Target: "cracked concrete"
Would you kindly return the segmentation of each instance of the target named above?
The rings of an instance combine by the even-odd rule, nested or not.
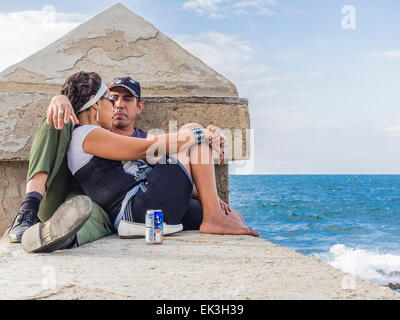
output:
[[[12,82],[20,83],[27,82],[45,82],[47,78],[40,74],[32,72],[20,67],[16,67],[14,71],[7,75],[7,79]]]
[[[234,84],[188,52],[158,30],[152,25],[135,14],[121,4],[117,4],[76,28],[60,39],[17,64],[0,73],[0,91],[10,91],[13,87],[6,83],[12,83],[16,85],[15,90],[22,89],[17,84],[22,83],[28,84],[26,89],[30,92],[48,92],[56,87],[48,86],[56,84],[61,85],[67,76],[81,70],[89,71],[94,70],[99,72],[105,82],[110,82],[118,75],[129,75],[142,83],[143,96],[176,96],[237,97],[237,90]]]
[[[107,35],[105,36],[86,39],[81,39],[72,43],[69,47],[64,49],[63,52],[70,55],[81,53],[82,51],[86,51],[86,56],[91,49],[98,48],[102,48],[107,54],[110,59],[120,61],[132,57],[137,58],[145,55],[145,51],[139,45],[141,41],[148,41],[156,39],[160,31],[155,30],[155,35],[148,37],[140,37],[133,41],[127,42],[123,31],[119,31],[107,30]]]
[[[46,107],[50,102],[52,95],[35,93],[36,94],[8,93],[3,93],[0,97],[0,161],[17,159],[24,160],[28,160],[30,148],[33,136],[40,124],[45,114]]]
[[[292,250],[278,246],[266,241],[248,236],[233,236],[207,235],[188,230],[166,238],[163,245],[146,245],[144,239],[120,239],[116,236],[111,236],[80,247],[47,254],[26,254],[19,245],[10,245],[5,238],[0,243],[0,299],[174,299],[304,299],[400,299],[399,293],[364,279],[350,276],[314,258],[304,256]]]
[[[10,226],[16,214],[25,193],[27,162],[0,162],[0,211],[0,234],[3,234],[6,228]]]

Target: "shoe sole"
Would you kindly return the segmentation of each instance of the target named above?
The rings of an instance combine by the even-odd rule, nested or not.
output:
[[[8,240],[9,238],[9,243],[16,244],[21,243],[21,239],[15,238],[13,238],[9,237]]]
[[[44,223],[37,223],[26,230],[23,235],[21,243],[22,247],[26,252],[33,253],[46,253],[55,251],[60,249],[60,244],[64,243],[68,238],[72,236],[84,225],[91,215],[93,207],[90,198],[86,196],[77,196],[66,202],[65,202],[58,208],[50,219]]]
[[[9,243],[14,244],[20,244],[22,239],[23,238],[13,237],[9,234],[8,233],[8,237]]]

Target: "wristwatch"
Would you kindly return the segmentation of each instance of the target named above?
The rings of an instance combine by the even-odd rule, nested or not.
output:
[[[196,140],[197,143],[200,144],[206,141],[206,138],[202,128],[198,127],[196,128],[192,128],[192,130],[195,136]]]

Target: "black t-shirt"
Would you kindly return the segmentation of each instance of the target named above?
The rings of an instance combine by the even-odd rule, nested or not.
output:
[[[120,210],[122,201],[127,193],[133,188],[145,180],[147,175],[151,170],[151,166],[144,160],[122,161],[118,161],[101,158],[85,153],[82,148],[82,144],[88,133],[98,126],[76,126],[74,129],[68,153],[68,164],[75,178],[81,186],[84,191],[91,199],[102,207],[109,215],[111,221],[113,224]],[[139,138],[147,138],[147,133],[140,129],[136,128],[132,137]]]

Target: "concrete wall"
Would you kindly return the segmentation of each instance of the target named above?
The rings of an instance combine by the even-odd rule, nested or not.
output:
[[[28,166],[28,162],[24,161],[4,162],[0,160],[0,235],[2,235],[12,222],[16,214],[25,193],[26,179],[26,175]]]

